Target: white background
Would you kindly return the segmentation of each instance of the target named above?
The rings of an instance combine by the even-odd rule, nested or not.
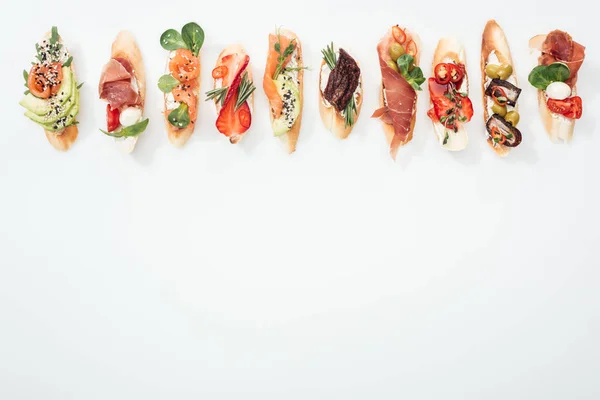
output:
[[[78,2],[30,0],[2,10],[0,176],[0,399],[461,399],[600,399],[599,187],[598,72],[600,66],[597,19],[583,1],[539,1],[491,10],[478,1],[372,2],[262,2],[104,1],[85,6]],[[453,155],[438,146],[427,116],[428,93],[421,93],[415,138],[391,161],[379,122],[368,118],[378,103],[379,70],[375,44],[391,25],[398,23],[417,31],[423,40],[422,67],[428,76],[433,51],[440,36],[457,35],[466,46],[476,116],[469,125],[470,143],[464,152]],[[252,58],[257,90],[253,126],[239,145],[232,145],[214,128],[215,112],[203,101],[196,133],[182,150],[168,144],[160,113],[162,97],[156,86],[168,54],[158,45],[162,31],[196,20],[204,29],[202,90],[207,91],[216,55],[229,43],[243,43]],[[82,89],[80,136],[68,154],[55,151],[18,105],[23,88],[21,70],[28,65],[36,40],[56,24],[75,58]],[[558,28],[568,31],[588,49],[578,82],[585,109],[571,145],[553,145],[546,136],[538,116],[534,90],[526,79],[536,60],[526,49],[529,37]],[[97,81],[118,30],[130,29],[138,40],[147,66],[149,126],[132,155],[121,154],[103,133],[105,104],[97,98]],[[507,33],[523,93],[520,100],[523,142],[507,159],[498,159],[485,142],[478,68],[481,33],[488,18],[496,17]],[[262,82],[269,33],[278,24],[296,31],[303,43],[306,64],[314,69],[305,75],[305,111],[297,153],[288,157],[272,136]],[[365,99],[362,115],[349,139],[340,142],[322,128],[318,114],[317,89],[320,50],[331,40],[352,52],[363,68]]]

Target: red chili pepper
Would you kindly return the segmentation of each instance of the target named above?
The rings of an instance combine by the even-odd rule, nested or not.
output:
[[[491,129],[491,135],[492,139],[497,139],[498,141],[494,143],[500,144],[504,144],[506,140],[506,138],[499,130],[496,126],[493,126]]]
[[[463,79],[464,75],[464,73],[461,67],[457,65],[452,63],[448,63],[447,66],[449,70],[450,80],[453,83],[458,83]]]
[[[215,79],[220,79],[227,75],[228,71],[228,67],[224,65],[222,65],[213,69],[212,73],[212,77]]]
[[[403,44],[406,42],[407,36],[405,32],[397,25],[392,27],[392,33],[394,38],[399,44]]]
[[[449,64],[444,63],[440,63],[435,66],[434,71],[434,78],[437,84],[444,85],[449,84],[451,77],[449,69]]]
[[[416,57],[418,51],[416,43],[412,39],[407,43],[406,48],[406,53],[414,57]]]
[[[497,86],[493,88],[492,93],[492,97],[495,103],[501,106],[505,106],[508,101],[508,99],[506,93],[504,89],[498,86]]]

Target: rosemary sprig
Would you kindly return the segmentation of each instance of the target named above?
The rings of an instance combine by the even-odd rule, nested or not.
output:
[[[337,63],[337,56],[335,51],[334,48],[333,42],[332,41],[330,45],[329,45],[324,49],[322,49],[323,58],[332,71],[335,67]]]
[[[345,115],[344,114],[345,120],[345,128],[354,124],[354,115],[356,112],[356,105],[355,101],[354,94],[353,94],[350,101],[349,102],[346,106],[344,111]]]
[[[213,100],[213,99],[223,107],[224,103],[228,89],[228,87],[222,87],[220,88],[216,88],[205,93],[207,97],[206,97],[205,101]]]
[[[248,72],[244,72],[241,82],[238,88],[238,94],[236,103],[234,111],[243,105],[256,88],[253,83],[248,77]]]
[[[309,70],[309,67],[304,66],[302,67],[286,67],[282,70],[285,72],[299,71],[304,70]]]
[[[279,30],[277,30],[277,34],[278,40],[274,45],[274,49],[279,55],[277,59],[278,63],[275,71],[273,77],[274,81],[282,71],[284,62],[293,52],[295,48],[295,38],[291,40],[288,46],[284,49],[282,54],[281,43],[281,38]]]

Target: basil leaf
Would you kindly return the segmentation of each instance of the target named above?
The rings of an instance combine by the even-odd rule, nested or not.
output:
[[[548,78],[546,72],[547,67],[543,65],[539,65],[534,68],[531,72],[528,77],[528,81],[529,81],[531,85],[541,90],[545,90],[551,82]]]
[[[168,116],[168,121],[174,126],[180,129],[182,129],[188,126],[190,122],[190,119],[188,111],[188,107],[186,103],[181,103],[178,108],[172,111]]]
[[[552,64],[547,67],[547,75],[549,79],[553,82],[563,82],[570,78],[570,69],[566,64],[557,62]]]
[[[169,29],[162,34],[160,38],[160,42],[162,47],[166,50],[173,51],[182,48],[188,48],[186,43],[183,39],[180,33],[173,29]]]
[[[181,83],[175,78],[168,74],[165,74],[159,78],[158,84],[158,88],[164,93],[169,93],[176,87]]]
[[[73,60],[73,58],[71,55],[65,62],[63,65],[63,67],[70,67],[71,64]]]
[[[146,119],[138,123],[121,129],[121,130],[114,132],[108,132],[103,130],[99,130],[109,136],[118,138],[123,137],[133,137],[137,136],[143,132],[146,128],[149,122],[149,119]]]
[[[183,26],[181,36],[183,40],[186,44],[188,49],[192,51],[193,55],[197,57],[202,46],[204,41],[205,36],[203,30],[197,23],[192,22]]]
[[[414,59],[411,55],[407,54],[403,54],[403,55],[399,57],[397,61],[397,65],[402,75],[405,76],[408,72],[410,68],[413,64],[414,63]]]

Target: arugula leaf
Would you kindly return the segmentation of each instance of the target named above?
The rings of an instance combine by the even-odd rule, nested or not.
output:
[[[188,105],[182,102],[177,109],[173,110],[168,116],[169,123],[177,128],[182,129],[186,127],[190,124],[190,119],[188,111]]]
[[[173,29],[169,29],[162,34],[160,38],[160,42],[163,49],[171,51],[176,50],[182,48],[188,48],[186,43],[183,39],[180,33]]]
[[[71,64],[73,60],[73,58],[71,55],[65,62],[63,65],[63,67],[70,67]]]
[[[205,39],[205,35],[203,30],[197,23],[191,22],[183,26],[181,33],[182,40],[184,41],[188,48],[192,51],[193,55],[197,57]]]
[[[59,38],[59,37],[56,25],[55,27],[54,25],[51,30],[51,36],[49,40],[49,41],[51,45],[55,45],[58,42]]]
[[[81,89],[81,88],[84,84],[84,82],[80,83],[77,87],[77,89]]]
[[[26,70],[23,70],[23,76],[26,83],[27,86],[28,78],[29,74],[28,73]]]
[[[123,128],[118,131],[114,132],[108,132],[103,130],[99,130],[103,133],[109,136],[118,138],[123,137],[134,137],[140,134],[146,129],[150,119],[146,119],[138,123],[124,128]]]
[[[180,81],[168,74],[165,74],[159,78],[158,84],[158,88],[164,93],[169,93],[176,87],[180,84]]]
[[[424,83],[426,79],[423,75],[422,69],[414,65],[414,57],[408,54],[404,54],[397,59],[397,65],[401,74],[412,87],[417,91],[422,90],[420,86]]]
[[[541,90],[545,90],[550,83],[555,82],[565,82],[570,76],[570,71],[568,66],[563,63],[554,63],[547,66],[543,65],[536,66],[531,72],[528,77],[528,79],[531,85]]]
[[[26,90],[25,92],[24,90],[24,95],[26,95],[30,94],[30,90]]]

